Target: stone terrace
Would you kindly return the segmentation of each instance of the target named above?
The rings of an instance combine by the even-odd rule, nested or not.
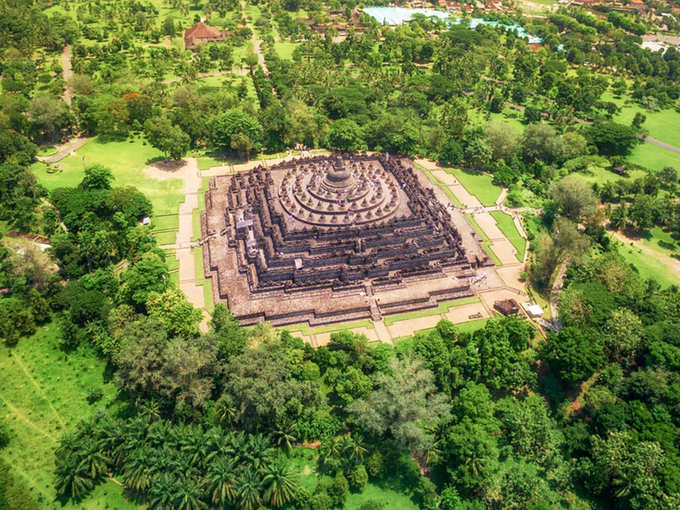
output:
[[[414,168],[410,160],[376,155],[350,154],[302,158],[266,168],[261,166],[238,175],[213,177],[206,195],[206,209],[201,216],[203,253],[206,276],[212,278],[215,302],[222,301],[244,325],[266,320],[278,325],[306,322],[312,325],[367,318],[379,320],[383,314],[398,313],[436,306],[439,301],[473,295],[469,282],[476,267],[493,265],[477,242],[467,235],[461,236],[454,223],[451,206],[442,203],[420,171]]]

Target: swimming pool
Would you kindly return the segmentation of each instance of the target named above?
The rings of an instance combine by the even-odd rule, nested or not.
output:
[[[367,7],[362,10],[381,24],[388,25],[400,25],[411,20],[415,14],[422,14],[426,16],[434,16],[440,19],[447,20],[451,23],[461,24],[462,18],[452,17],[449,13],[432,9],[422,9],[395,7]],[[543,42],[541,38],[527,33],[522,25],[514,24],[503,24],[497,21],[491,21],[473,17],[470,21],[469,26],[473,29],[480,25],[501,26],[517,32],[518,36],[525,39],[531,44]]]

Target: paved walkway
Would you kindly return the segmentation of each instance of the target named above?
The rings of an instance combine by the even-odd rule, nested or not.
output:
[[[57,153],[50,156],[36,156],[37,160],[47,163],[56,163],[67,156],[72,154],[90,140],[89,138],[82,138],[75,138],[62,145],[57,145]]]

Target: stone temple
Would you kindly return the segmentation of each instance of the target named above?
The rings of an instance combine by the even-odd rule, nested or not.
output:
[[[269,167],[260,166],[249,171],[212,178],[205,197],[206,207],[201,216],[203,254],[206,277],[212,278],[215,302],[224,302],[244,326],[266,319],[277,325],[307,322],[311,325],[368,318],[378,320],[384,315],[437,306],[438,301],[473,295],[469,281],[476,267],[493,265],[465,222],[462,215],[410,160],[394,158],[388,155],[338,154],[295,159]]]

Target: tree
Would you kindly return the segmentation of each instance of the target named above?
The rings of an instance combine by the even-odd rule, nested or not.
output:
[[[117,298],[120,303],[127,303],[131,304],[141,311],[147,302],[151,294],[155,292],[163,292],[166,288],[169,275],[167,266],[165,262],[158,253],[148,252],[142,255],[141,259],[129,267],[122,273],[120,278],[121,282],[118,292]]]
[[[158,322],[147,318],[143,318],[128,325],[120,334],[121,350],[114,355],[113,361],[118,367],[115,377],[117,382],[123,389],[149,396],[160,391],[163,383],[162,369],[164,362],[164,357],[168,341],[166,332]]]
[[[565,177],[556,183],[551,188],[551,196],[558,211],[573,221],[578,222],[585,218],[590,218],[595,212],[597,206],[598,200],[589,183],[576,175],[572,174]]]
[[[298,488],[298,484],[294,474],[287,464],[281,459],[268,465],[265,469],[262,481],[264,488],[263,498],[274,508],[284,506],[292,502],[296,499]]]
[[[327,137],[327,143],[329,148],[338,150],[349,151],[364,150],[366,146],[361,129],[357,123],[349,119],[340,119],[333,122],[330,127]]]
[[[201,311],[188,302],[184,294],[180,289],[174,287],[164,291],[163,293],[154,292],[149,295],[146,303],[146,307],[149,317],[158,321],[167,332],[170,337],[176,336],[191,337],[195,337],[199,335],[198,324],[203,318]]]
[[[380,435],[389,432],[401,447],[407,450],[421,452],[425,450],[432,440],[432,436],[424,429],[428,425],[434,425],[448,416],[448,408],[445,395],[436,392],[433,374],[425,368],[421,359],[412,356],[391,360],[387,373],[379,373],[375,379],[376,389],[365,399],[357,399],[347,407],[347,411],[352,415],[358,425],[370,433]]]
[[[492,158],[495,160],[503,159],[507,162],[513,157],[518,145],[518,137],[513,130],[502,124],[496,123],[491,123],[487,125],[486,131],[488,144],[492,152]]]
[[[233,144],[242,149],[244,148],[242,144],[247,140],[253,146],[247,150],[257,149],[263,138],[263,130],[258,120],[253,116],[244,112],[240,109],[231,109],[215,115],[208,120],[208,128],[210,143],[214,146],[225,152],[231,152],[234,148]]]
[[[636,129],[629,126],[619,124],[611,121],[593,124],[586,129],[585,134],[590,143],[596,146],[601,154],[607,156],[627,156],[638,141]]]
[[[553,127],[547,124],[540,123],[538,124],[531,124],[525,128],[521,144],[523,154],[526,161],[531,162],[535,160],[539,160],[549,164],[561,161],[564,153],[564,147],[562,139],[557,133]]]
[[[571,387],[587,379],[600,367],[604,365],[604,344],[601,336],[591,329],[585,329],[575,326],[567,326],[557,335],[550,333],[542,352],[542,357],[558,372],[561,379]]]
[[[101,165],[90,165],[84,171],[84,176],[78,186],[79,189],[90,191],[97,190],[107,190],[111,189],[111,182],[114,178],[110,169]]]
[[[224,385],[224,394],[229,396],[233,402],[237,403],[238,421],[247,430],[271,430],[288,420],[295,420],[305,407],[312,408],[317,404],[319,397],[318,389],[315,384],[309,381],[301,381],[293,376],[291,361],[280,344],[265,341],[256,348],[247,350],[231,359],[225,370],[228,377]]]
[[[174,160],[178,160],[182,158],[190,148],[191,140],[189,136],[178,125],[173,125],[167,117],[155,117],[146,120],[144,124],[145,135],[151,145],[161,151],[166,158],[169,157]]]
[[[210,494],[212,503],[221,507],[234,502],[236,498],[236,488],[237,480],[235,460],[232,458],[219,457],[216,461],[210,463],[208,478]]]
[[[72,116],[66,104],[60,99],[55,97],[44,95],[34,97],[28,108],[28,117],[32,128],[37,137],[49,140],[54,140],[57,134],[62,130],[70,126],[72,122]]]

